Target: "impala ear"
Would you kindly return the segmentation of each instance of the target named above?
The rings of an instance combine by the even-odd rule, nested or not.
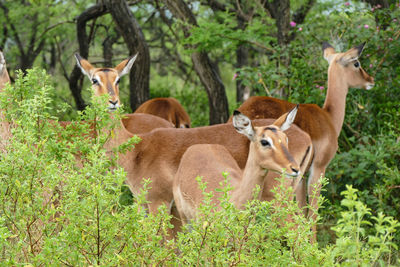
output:
[[[86,75],[91,79],[92,71],[94,68],[87,60],[82,58],[77,52],[75,55],[75,56],[77,63],[77,64],[80,68],[83,74]]]
[[[359,57],[360,56],[361,56],[362,53],[366,43],[365,42],[361,44],[360,45],[353,48],[354,49],[356,49]]]
[[[365,43],[364,43],[360,45],[352,48],[346,52],[344,54],[340,60],[340,62],[342,65],[346,65],[358,59],[361,55],[365,45]]]
[[[124,75],[128,74],[136,59],[138,55],[138,52],[137,54],[130,58],[125,60],[118,64],[115,68],[118,72],[118,74],[121,78]]]
[[[0,74],[4,72],[3,71],[6,67],[6,62],[2,51],[0,49]]]
[[[276,120],[273,124],[276,126],[280,127],[280,130],[284,131],[290,128],[290,127],[294,121],[295,120],[299,105],[297,104],[295,108],[294,108],[290,111],[289,112],[284,114]]]
[[[330,64],[332,60],[334,55],[336,52],[334,48],[327,42],[323,42],[322,46],[323,54],[324,59],[328,61],[329,65]]]
[[[247,136],[250,141],[253,141],[255,136],[255,131],[253,127],[250,119],[246,116],[237,110],[235,110],[233,116],[233,126],[235,127],[236,131],[246,136]]]

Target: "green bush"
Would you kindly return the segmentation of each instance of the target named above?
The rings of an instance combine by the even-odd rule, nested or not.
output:
[[[110,137],[120,114],[115,113],[111,116],[106,107],[107,97],[93,98],[92,105],[80,117],[87,122],[76,121],[66,128],[61,128],[50,114],[51,100],[48,93],[53,89],[47,84],[48,78],[44,72],[36,69],[28,71],[26,76],[19,74],[14,86],[8,86],[1,95],[2,109],[6,112],[7,118],[12,124],[12,132],[13,136],[9,145],[1,156],[0,166],[1,238],[1,262],[10,265],[28,264],[41,265],[117,265],[127,261],[149,263],[161,261],[169,248],[161,245],[165,239],[162,234],[168,227],[168,216],[162,213],[156,216],[148,216],[142,206],[144,202],[144,194],[137,196],[135,203],[129,206],[119,205],[120,188],[126,177],[125,172],[119,167],[110,168],[114,165],[113,157],[107,156],[103,146]],[[95,130],[95,137],[87,138],[92,132],[92,125]],[[158,253],[154,251],[153,247],[159,247]],[[80,161],[75,159],[79,155]],[[161,227],[155,228],[158,223]]]
[[[204,201],[199,210],[199,218],[184,226],[175,239],[170,239],[170,214],[165,206],[160,207],[158,214],[148,214],[145,209],[147,188],[151,186],[151,179],[145,180],[140,194],[136,195],[131,203],[121,201],[121,188],[126,177],[125,171],[116,165],[116,158],[103,146],[112,135],[121,114],[108,112],[106,107],[107,97],[92,98],[92,105],[79,117],[83,120],[72,122],[68,127],[61,127],[52,116],[49,93],[53,88],[48,85],[48,78],[43,71],[35,69],[27,72],[26,76],[19,74],[14,86],[7,86],[0,95],[2,110],[10,122],[13,136],[0,159],[0,258],[3,265],[170,265],[263,265],[306,266],[367,265],[372,262],[383,265],[399,264],[393,252],[398,249],[394,240],[399,223],[392,217],[385,217],[382,212],[372,217],[372,212],[357,197],[357,191],[350,186],[342,193],[341,214],[337,224],[333,229],[337,236],[336,242],[325,248],[310,243],[311,228],[316,222],[305,218],[294,200],[290,200],[291,190],[282,186],[275,190],[276,199],[270,202],[249,201],[244,210],[238,210],[229,201],[229,185],[226,178],[217,192],[204,193]],[[134,138],[113,151],[129,150],[138,141]],[[214,193],[222,194],[220,208],[211,203]],[[382,174],[391,177],[392,173],[388,165],[382,169]],[[207,186],[199,180],[204,192]]]
[[[387,266],[391,265],[391,254],[393,249],[398,250],[398,246],[394,242],[394,233],[396,233],[396,228],[400,227],[400,223],[391,216],[385,217],[380,211],[377,216],[371,216],[371,209],[361,202],[357,200],[357,189],[353,189],[352,186],[346,186],[348,190],[341,192],[344,197],[341,203],[347,210],[341,212],[341,216],[333,230],[336,232],[337,238],[335,245],[330,247],[328,254],[332,261],[337,262],[344,266],[374,266],[378,264],[378,266]],[[367,226],[373,226],[374,230],[370,235]]]

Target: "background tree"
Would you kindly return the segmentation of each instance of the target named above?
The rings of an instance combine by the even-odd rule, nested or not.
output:
[[[202,51],[193,51],[191,56],[194,67],[208,95],[210,110],[210,124],[222,123],[228,120],[229,114],[228,104],[224,86],[218,74],[217,67],[210,60],[206,52]],[[183,22],[182,27],[186,38],[190,37],[190,32],[191,26],[197,26],[196,20],[192,12],[184,1],[182,0],[173,1],[165,0],[165,4],[174,16]],[[196,47],[192,45],[191,49],[196,49]]]
[[[244,87],[253,95],[267,95],[284,98],[294,103],[313,103],[322,106],[325,98],[327,64],[321,57],[321,41],[328,41],[338,50],[342,50],[367,41],[361,62],[364,68],[375,77],[376,85],[372,91],[350,90],[347,98],[346,117],[339,141],[339,151],[328,169],[329,183],[326,187],[325,197],[329,200],[328,209],[321,209],[323,219],[319,236],[320,245],[331,242],[331,226],[335,225],[342,209],[340,202],[343,198],[341,193],[349,183],[359,190],[359,198],[371,207],[375,216],[381,211],[400,219],[399,144],[400,126],[398,122],[399,117],[400,75],[398,67],[400,43],[399,5],[397,1],[278,1],[205,0],[197,1],[115,1],[125,13],[124,17],[113,15],[107,7],[112,1],[69,0],[63,1],[0,1],[0,19],[1,31],[0,40],[7,62],[7,67],[13,79],[17,68],[41,67],[52,73],[52,97],[54,101],[49,104],[54,116],[64,120],[77,118],[76,108],[61,108],[65,102],[82,110],[89,101],[89,81],[82,79],[80,71],[74,69],[76,64],[73,55],[77,52],[99,65],[113,65],[140,49],[140,42],[148,47],[149,57],[149,97],[176,97],[190,113],[194,127],[223,121],[242,101]],[[124,79],[120,86],[121,99],[127,112],[131,111],[132,96],[136,97],[135,81]],[[400,240],[398,233],[395,240]],[[129,36],[123,36],[129,31]]]
[[[0,38],[0,43],[2,47],[12,44],[15,55],[18,61],[17,68],[24,71],[32,66],[39,55],[41,55],[46,46],[50,46],[54,47],[52,40],[57,33],[57,27],[66,23],[72,23],[72,21],[65,17],[65,5],[46,1],[34,4],[28,1],[0,1],[0,11],[2,15],[0,20],[3,27],[3,31],[4,35]],[[61,16],[65,20],[58,20]],[[30,22],[24,24],[27,20]]]
[[[87,34],[86,29],[87,22],[97,18],[107,13],[106,5],[101,4],[96,4],[81,13],[76,19],[76,28],[77,36],[79,47],[79,53],[83,58],[87,59],[89,56],[89,46],[90,40]],[[83,75],[81,69],[76,65],[75,65],[70,76],[66,77],[69,82],[69,86],[76,103],[78,110],[83,110],[86,106],[82,96]],[[92,40],[94,29],[95,23],[92,23],[90,30],[90,37]]]
[[[141,28],[134,16],[125,0],[110,0],[105,2],[107,7],[113,18],[113,20],[116,24],[119,33],[124,39],[127,45],[130,55],[132,55],[139,53],[137,60],[131,70],[130,79],[130,105],[132,110],[134,110],[142,103],[149,99],[150,60],[149,49]]]
[[[249,5],[243,5],[243,1],[231,1],[226,4],[223,4],[215,0],[202,1],[204,5],[208,5],[213,11],[215,14],[219,11],[226,12],[230,12],[236,14],[237,22],[237,28],[243,31],[246,27],[251,17],[254,12],[253,6]],[[235,67],[238,69],[245,67],[249,65],[249,46],[245,43],[239,43],[236,52],[236,62]],[[246,100],[245,95],[245,89],[246,87],[240,79],[236,79],[236,102],[242,102]]]

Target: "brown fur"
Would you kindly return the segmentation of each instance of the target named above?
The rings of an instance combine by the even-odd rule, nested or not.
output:
[[[122,117],[122,122],[125,128],[130,132],[136,134],[143,134],[151,131],[157,128],[174,128],[174,125],[168,121],[157,116],[152,115],[150,114],[138,113],[135,113],[131,114],[125,114],[123,118]]]
[[[119,79],[123,76],[129,73],[130,68],[131,68],[137,57],[137,54],[134,56],[125,60],[120,63],[114,68],[96,68],[92,66],[90,62],[82,58],[79,54],[75,54],[77,64],[81,69],[82,73],[86,75],[92,83],[92,87],[95,95],[102,95],[107,94],[110,96],[109,103],[110,103],[109,107],[111,110],[117,108],[121,105],[119,97]]]
[[[162,204],[169,205],[173,199],[172,190],[172,184],[173,178],[177,170],[182,156],[188,147],[195,144],[219,144],[224,146],[233,157],[238,164],[239,168],[243,169],[247,160],[249,145],[249,139],[236,132],[231,123],[217,125],[186,129],[166,129],[160,128],[146,134],[140,135],[142,141],[136,146],[134,150],[127,152],[123,166],[127,166],[128,182],[132,192],[135,194],[142,188],[142,182],[144,178],[150,178],[152,182],[148,194],[149,206],[150,212],[156,212],[158,207]],[[311,145],[310,137],[294,125],[286,132],[289,139],[289,151],[293,155],[296,162],[301,162],[305,156],[305,152]],[[270,119],[253,121],[255,125],[269,125],[274,121]],[[275,178],[276,174],[270,173],[265,181]],[[306,166],[301,166],[303,172]]]
[[[373,85],[374,81],[373,77],[369,76],[361,67],[357,68],[354,65],[361,53],[363,46],[355,47],[344,53],[338,53],[328,44],[324,44],[324,57],[329,63],[327,96],[323,109],[314,104],[300,104],[298,112],[294,123],[310,135],[315,152],[311,167],[311,171],[307,189],[304,183],[302,193],[296,195],[302,206],[306,206],[306,195],[311,193],[311,188],[316,187],[316,195],[319,196],[320,190],[319,178],[324,177],[326,168],[336,153],[338,146],[337,141],[343,122],[345,110],[345,100],[349,87],[366,88]],[[279,99],[263,96],[256,96],[250,98],[241,105],[238,110],[252,119],[261,118],[277,118],[295,106],[295,104]],[[314,209],[318,209],[316,199],[311,199],[311,203]],[[263,198],[268,199],[272,196],[263,195]],[[315,218],[315,214],[311,212],[309,214]]]
[[[135,113],[145,113],[154,115],[162,118],[170,122],[177,128],[190,128],[191,124],[190,117],[182,106],[179,101],[174,98],[155,98],[147,101],[138,107]]]
[[[255,135],[251,137],[248,159],[244,170],[242,171],[235,160],[226,148],[220,145],[200,144],[190,146],[183,155],[177,172],[174,179],[173,188],[174,199],[181,218],[187,222],[196,217],[196,211],[198,207],[202,202],[204,197],[195,178],[198,176],[202,176],[202,181],[207,183],[206,192],[215,192],[215,188],[221,188],[220,184],[224,179],[222,175],[224,171],[228,172],[230,179],[229,183],[233,186],[233,190],[229,192],[232,195],[231,200],[237,208],[242,208],[245,203],[252,198],[255,186],[259,185],[262,191],[266,178],[267,170],[281,172],[284,167],[288,174],[298,175],[299,166],[288,152],[288,145],[286,141],[286,135],[279,129],[282,124],[275,124],[275,126],[269,127],[261,127],[253,128]],[[270,139],[273,143],[272,147],[263,147],[260,143],[261,139],[265,140]],[[288,178],[295,188],[301,176],[297,178]],[[217,192],[213,199],[213,203],[219,203],[218,198],[222,195]],[[240,123],[239,127],[243,126],[248,121]],[[249,137],[248,133],[242,133]]]

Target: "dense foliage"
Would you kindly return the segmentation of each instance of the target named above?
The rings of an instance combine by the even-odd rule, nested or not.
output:
[[[136,196],[132,203],[123,202],[121,189],[126,176],[124,171],[115,164],[115,156],[111,156],[103,147],[112,134],[119,114],[110,115],[106,107],[107,97],[93,98],[93,105],[80,115],[84,121],[76,121],[65,127],[59,126],[57,119],[50,115],[52,100],[49,93],[54,89],[48,84],[48,76],[42,71],[33,68],[25,76],[20,72],[14,86],[7,86],[1,94],[2,109],[6,111],[13,135],[0,159],[0,201],[1,205],[0,236],[1,262],[8,265],[28,264],[39,265],[78,265],[82,264],[113,265],[139,263],[143,265],[161,264],[166,265],[202,265],[207,264],[262,265],[266,262],[275,265],[321,265],[332,266],[338,263],[346,265],[390,264],[398,261],[392,252],[398,248],[394,241],[396,230],[400,225],[392,216],[386,216],[381,212],[374,216],[369,208],[358,199],[357,190],[349,186],[342,193],[344,198],[338,207],[342,209],[336,226],[332,228],[338,239],[323,249],[309,242],[312,234],[310,228],[315,222],[306,218],[299,210],[295,201],[289,199],[291,189],[282,186],[275,189],[276,199],[270,202],[250,201],[242,211],[237,210],[229,200],[228,192],[232,189],[227,182],[229,175],[225,174],[226,180],[221,185],[221,210],[211,203],[213,192],[205,193],[198,220],[184,226],[176,239],[169,239],[170,216],[165,206],[161,207],[157,215],[147,213],[143,206],[145,202],[146,188],[151,185],[150,179],[144,183],[142,193]],[[133,144],[139,141],[134,138],[117,150],[132,149]],[[199,186],[205,191],[206,185],[199,178]],[[90,134],[95,128],[95,136]]]
[[[322,58],[321,41],[329,41],[339,52],[366,41],[360,63],[375,79],[375,87],[369,91],[350,89],[347,99],[345,122],[339,139],[339,151],[328,167],[323,203],[318,224],[318,245],[307,242],[310,226],[316,223],[297,215],[295,204],[286,199],[283,187],[273,203],[250,202],[245,210],[238,211],[224,198],[222,210],[216,210],[206,201],[201,210],[201,218],[185,228],[175,241],[166,237],[170,227],[168,211],[165,207],[156,215],[146,214],[142,207],[146,192],[129,201],[123,186],[125,174],[108,155],[103,147],[115,125],[115,119],[96,101],[82,114],[72,108],[73,101],[68,86],[69,73],[75,64],[73,53],[77,51],[74,18],[91,5],[90,1],[77,1],[6,1],[8,16],[0,16],[0,23],[7,26],[0,40],[14,84],[7,87],[1,98],[1,104],[13,126],[13,137],[0,161],[0,260],[9,265],[29,264],[38,265],[128,265],[133,262],[138,264],[191,265],[250,265],[270,263],[274,265],[338,265],[361,266],[398,264],[400,237],[399,225],[400,215],[400,66],[400,5],[396,3],[384,8],[357,1],[316,1],[302,24],[291,23],[290,33],[294,38],[285,46],[278,45],[274,20],[261,6],[259,1],[253,1],[242,11],[252,15],[245,28],[240,26],[235,12],[213,10],[202,1],[189,1],[198,21],[198,27],[192,28],[190,38],[185,38],[180,30],[181,23],[170,19],[168,12],[162,16],[159,1],[139,1],[132,9],[151,47],[151,97],[176,96],[190,114],[193,126],[208,125],[208,98],[191,66],[190,55],[194,45],[198,51],[207,52],[217,65],[226,88],[231,111],[240,104],[235,101],[235,85],[239,80],[251,94],[284,97],[295,103],[315,103],[322,106],[325,98],[328,63]],[[127,56],[126,48],[114,26],[110,16],[106,15],[91,23],[90,58],[102,62],[103,42],[113,35],[117,41],[112,45],[115,63]],[[247,47],[249,56],[248,65],[238,67],[235,60],[238,47]],[[86,138],[91,128],[81,120],[97,122],[98,136],[90,141]],[[121,96],[128,113],[129,94],[126,80],[121,81]],[[59,127],[59,120],[75,120],[69,127]],[[91,103],[91,90],[84,90],[83,97]],[[34,66],[46,69],[51,78],[38,69],[27,70]],[[221,1],[229,7],[236,8],[234,1]],[[294,8],[306,1],[291,1]],[[34,28],[23,27],[33,20]],[[25,75],[15,70],[24,68]],[[15,40],[16,31],[21,45]],[[281,219],[291,217],[293,222]],[[150,180],[144,187],[152,186]]]

